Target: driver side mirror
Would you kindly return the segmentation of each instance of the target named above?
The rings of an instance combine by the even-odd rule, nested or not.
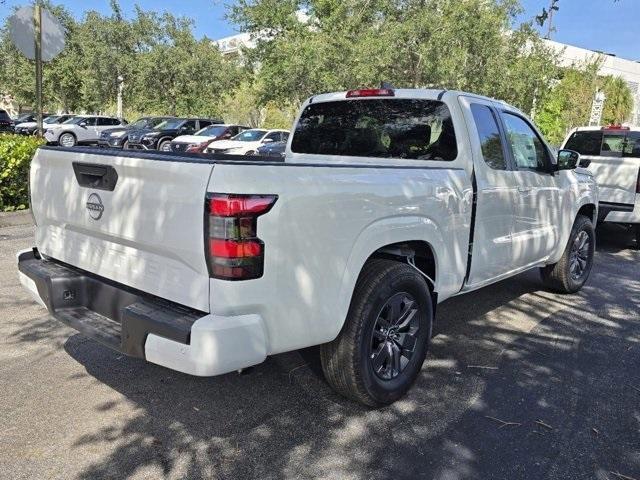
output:
[[[87,122],[85,121],[83,121],[79,123],[79,126],[83,128],[86,128],[87,124]]]
[[[272,143],[274,139],[266,138],[262,141],[263,144]]]
[[[558,170],[572,170],[576,168],[579,164],[582,166],[580,159],[580,154],[572,150],[563,149],[558,151]]]

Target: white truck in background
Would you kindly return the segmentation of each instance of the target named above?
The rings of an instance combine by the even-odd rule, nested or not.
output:
[[[607,127],[579,127],[570,132],[565,140],[563,148],[571,149],[580,153],[583,159],[589,162],[588,169],[592,172],[599,187],[600,207],[599,221],[628,225],[635,231],[636,247],[640,249],[640,128],[635,127],[609,126]]]
[[[578,167],[579,154],[563,149],[556,157],[526,115],[504,103],[459,91],[364,89],[314,96],[304,104],[282,160],[265,157],[179,154],[42,147],[33,159],[30,178],[35,226],[35,248],[17,254],[20,281],[57,319],[116,350],[190,375],[215,376],[261,363],[269,355],[319,345],[325,378],[340,394],[370,406],[389,404],[402,396],[416,379],[427,353],[437,303],[539,266],[545,283],[557,292],[574,293],[586,283],[593,263],[598,199],[592,175]]]

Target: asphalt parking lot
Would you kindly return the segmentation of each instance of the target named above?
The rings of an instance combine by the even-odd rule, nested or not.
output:
[[[596,266],[586,289],[576,296],[560,296],[544,291],[535,271],[441,304],[432,348],[419,381],[405,399],[383,410],[366,410],[335,395],[320,377],[314,350],[275,356],[245,375],[232,374],[214,378],[194,378],[115,353],[47,318],[45,310],[33,303],[18,284],[14,252],[32,245],[33,228],[22,219],[0,228],[0,478],[14,479],[183,478],[258,479],[303,478],[344,479],[640,479],[640,251],[628,249],[633,239],[618,227],[600,230]]]

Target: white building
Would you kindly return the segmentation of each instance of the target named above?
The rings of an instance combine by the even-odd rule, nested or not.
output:
[[[618,76],[622,78],[626,81],[634,96],[634,107],[630,122],[633,125],[640,126],[640,61],[635,61],[621,58],[614,55],[572,46],[549,40],[544,40],[548,45],[557,51],[561,53],[560,61],[562,66],[570,66],[574,64],[583,64],[601,58],[603,63],[598,74],[607,75]]]

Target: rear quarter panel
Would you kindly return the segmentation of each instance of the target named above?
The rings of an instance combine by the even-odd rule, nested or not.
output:
[[[264,321],[271,354],[323,343],[335,338],[343,325],[357,278],[367,258],[381,246],[402,241],[421,240],[430,243],[436,255],[437,267],[437,290],[442,299],[460,290],[465,273],[471,213],[470,186],[466,172],[460,169],[420,168],[412,167],[390,168],[361,165],[311,165],[282,163],[275,165],[219,164],[215,166],[208,191],[222,193],[278,194],[279,198],[271,211],[258,219],[258,235],[265,243],[265,273],[261,279],[238,282],[211,280],[211,312],[224,315],[260,314]]]

